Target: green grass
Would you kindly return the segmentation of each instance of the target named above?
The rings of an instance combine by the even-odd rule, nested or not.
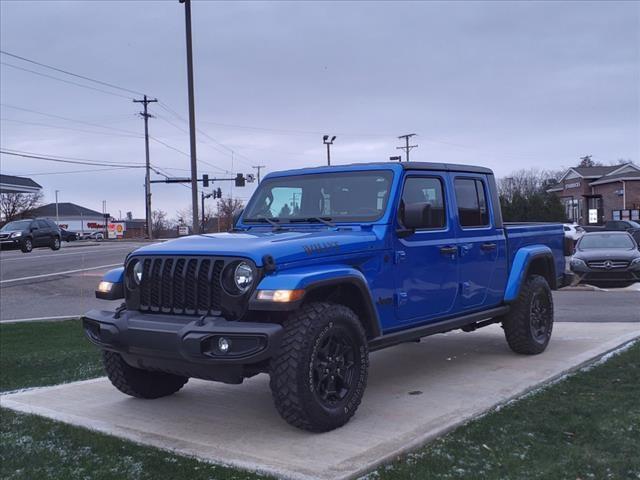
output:
[[[228,468],[216,466],[150,447],[142,446],[113,437],[31,415],[18,414],[7,409],[0,409],[0,420],[2,427],[0,438],[0,478],[7,480],[109,479],[116,480],[134,479],[139,480],[179,479],[192,480],[255,479],[263,477]]]
[[[97,377],[104,375],[98,350],[85,337],[79,320],[68,320],[57,322],[32,322],[12,324],[0,324],[0,391],[4,391],[35,386],[44,386]]]
[[[399,479],[598,479],[640,480],[640,376],[640,342],[626,351],[587,371],[582,371],[527,397],[458,428],[449,434],[369,475],[370,479],[394,480]],[[1,409],[0,414],[0,478],[54,480],[66,478],[99,479],[256,479],[258,475],[217,466],[40,417]],[[0,325],[0,386],[5,390],[57,383],[94,377],[102,374],[96,350],[83,338],[78,320],[66,322]]]
[[[587,371],[582,371],[540,391],[467,424],[421,449],[379,469],[371,478],[388,480],[401,479],[571,479],[618,479],[623,480],[640,479],[640,342],[626,351]]]

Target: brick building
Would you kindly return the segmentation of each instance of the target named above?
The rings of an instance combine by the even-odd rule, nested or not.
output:
[[[582,225],[599,225],[608,220],[630,219],[636,221],[640,220],[640,167],[629,163],[624,165],[610,166],[580,167],[569,168],[559,180],[559,182],[547,191],[557,193],[565,208],[567,219]]]

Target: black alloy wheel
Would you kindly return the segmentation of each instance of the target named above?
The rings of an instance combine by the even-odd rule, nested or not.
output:
[[[333,332],[323,339],[322,343],[314,352],[312,367],[312,382],[315,396],[319,402],[326,407],[333,408],[347,397],[353,387],[354,379],[354,369],[357,352],[357,347],[352,337]]]
[[[536,292],[531,300],[530,309],[530,323],[531,333],[535,340],[541,343],[544,343],[552,325],[552,318],[553,318],[551,305],[548,296],[540,292]]]

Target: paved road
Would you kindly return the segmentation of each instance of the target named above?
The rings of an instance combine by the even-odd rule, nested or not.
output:
[[[640,322],[640,291],[613,289],[606,291],[579,291],[566,289],[554,292],[555,320],[569,322]]]
[[[130,251],[140,247],[142,243],[132,242],[114,244],[105,242],[64,248],[56,252],[48,249],[36,249],[27,255],[17,250],[0,251],[0,320],[64,316],[81,314],[92,308],[105,308],[117,306],[120,302],[106,302],[95,299],[94,290],[101,276],[108,270],[122,264],[125,257]]]
[[[28,255],[14,249],[0,252],[0,320],[6,320],[79,315],[93,308],[111,309],[119,305],[119,301],[107,302],[94,299],[94,289],[104,272],[122,264],[126,254],[142,245],[136,242],[118,243],[106,243],[68,246],[56,252],[46,249],[37,249]],[[606,321],[627,322],[640,321],[640,291],[595,291],[566,290],[554,292],[557,321],[602,322]]]

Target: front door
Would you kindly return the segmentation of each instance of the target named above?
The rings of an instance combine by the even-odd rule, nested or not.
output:
[[[488,295],[488,290],[493,278],[499,252],[503,247],[504,241],[495,228],[490,205],[486,177],[482,175],[466,174],[455,174],[453,179],[458,222],[456,226],[457,232],[459,255],[459,279],[460,283],[459,310],[463,310],[483,306],[488,302],[493,303],[493,295]]]
[[[448,174],[408,174],[405,178],[401,200],[400,209],[411,203],[427,203],[431,206],[429,217],[425,221],[423,227],[416,229],[415,233],[403,238],[398,236],[394,238],[395,261],[396,315],[400,321],[408,323],[422,323],[449,313],[454,308],[458,287],[458,259],[455,235],[455,227],[449,223],[451,203],[445,196]],[[400,219],[397,226],[402,227]]]

